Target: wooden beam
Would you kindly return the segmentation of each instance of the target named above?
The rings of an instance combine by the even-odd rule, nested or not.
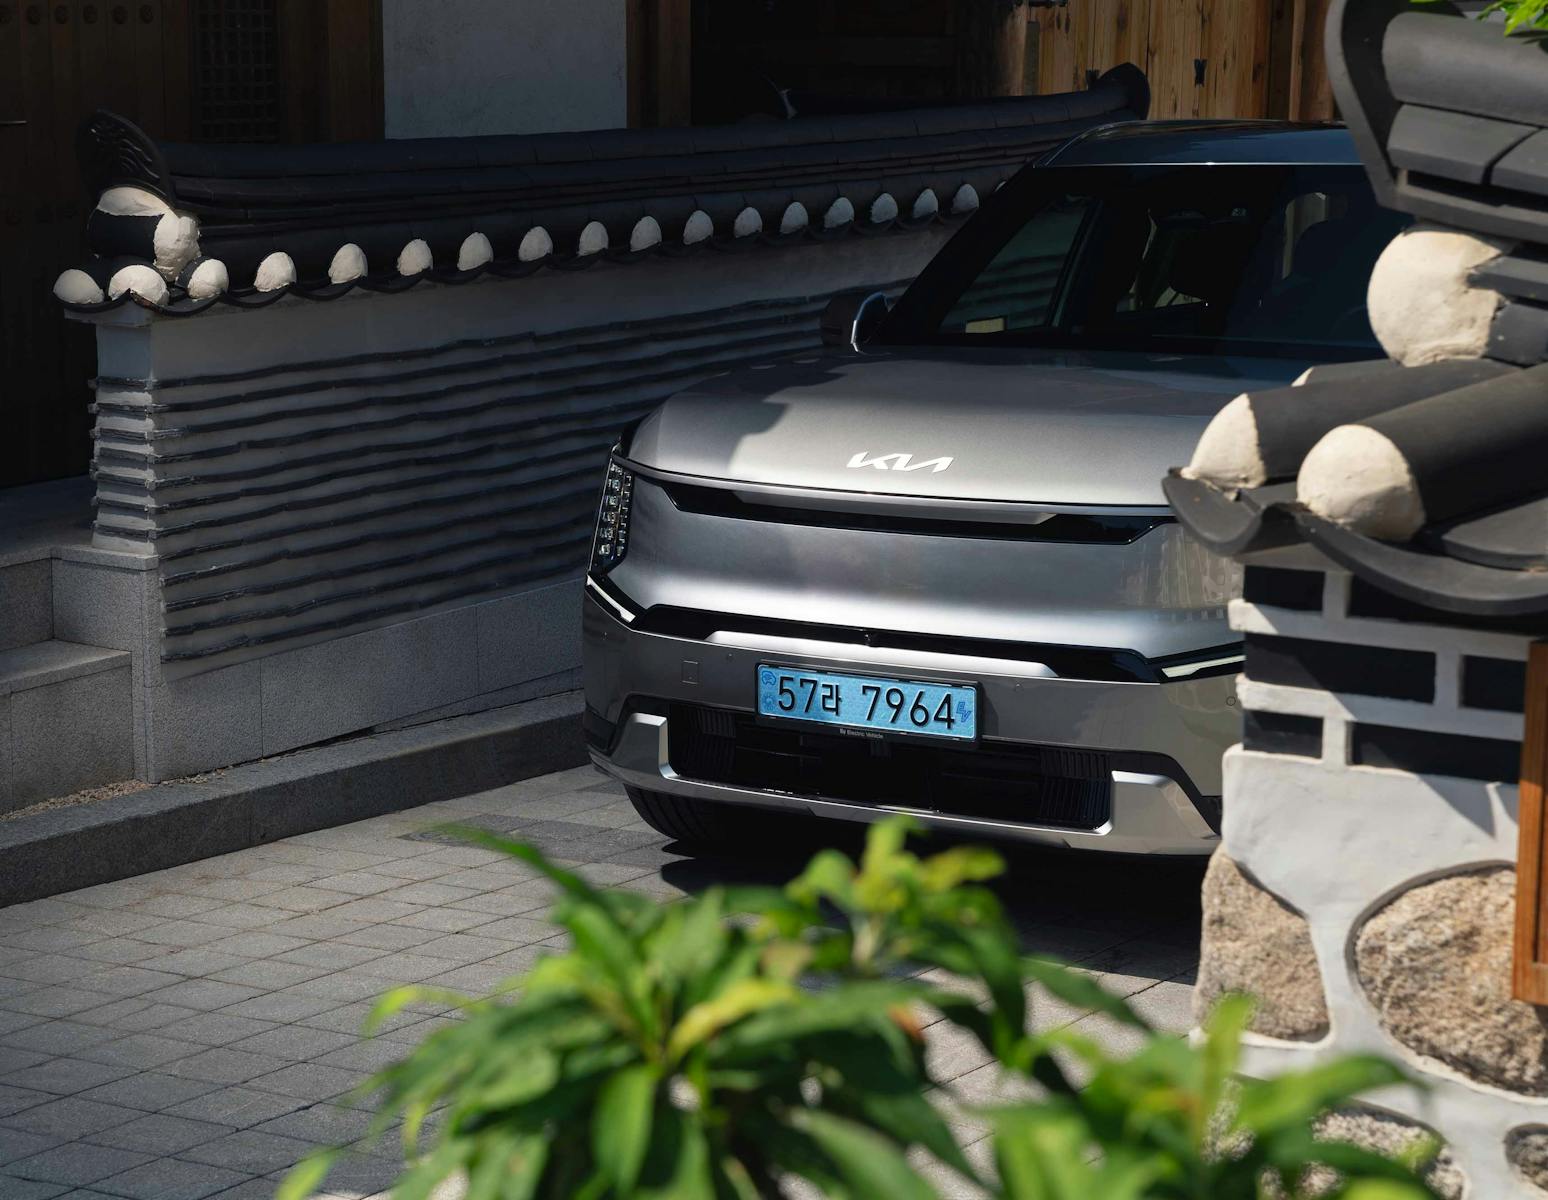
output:
[[[1548,864],[1548,823],[1545,819],[1545,790],[1548,786],[1548,643],[1538,642],[1531,647],[1527,673],[1518,814],[1517,884],[1512,982],[1515,999],[1537,1005],[1548,1005],[1548,889],[1544,866]]]

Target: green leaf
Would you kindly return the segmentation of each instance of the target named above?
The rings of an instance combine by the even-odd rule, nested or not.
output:
[[[977,1180],[977,1176],[943,1117],[920,1090],[884,1092],[863,1089],[854,1096],[854,1108],[870,1125],[903,1145],[919,1145],[969,1179]]]
[[[725,1032],[717,1045],[718,1054],[725,1060],[739,1064],[752,1054],[765,1052],[772,1047],[787,1049],[795,1039],[817,1034],[849,1029],[857,1022],[871,1022],[873,1026],[888,1020],[887,1013],[893,1006],[910,1004],[928,994],[921,986],[913,983],[884,981],[866,981],[839,985],[830,991],[804,995],[801,1003],[757,1013]]]
[[[1243,1086],[1235,1126],[1259,1136],[1308,1123],[1322,1113],[1362,1093],[1383,1087],[1412,1082],[1400,1068],[1377,1056],[1360,1055],[1342,1058],[1305,1071],[1284,1073],[1266,1081],[1253,1081]]]
[[[1329,1200],[1434,1200],[1435,1192],[1421,1184],[1388,1180],[1358,1180],[1335,1192]]]
[[[855,865],[839,851],[828,849],[820,852],[812,858],[802,873],[786,887],[787,895],[803,904],[814,905],[824,897],[844,906],[850,897],[856,873]]]
[[[467,1103],[482,1109],[500,1109],[524,1103],[544,1094],[558,1082],[560,1075],[560,1062],[554,1054],[543,1047],[519,1045],[508,1048],[517,1052],[503,1056],[498,1075],[472,1093]]]
[[[834,1170],[856,1200],[935,1200],[936,1194],[931,1186],[910,1167],[903,1155],[890,1141],[860,1124],[820,1110],[806,1109],[791,1114],[792,1125],[811,1137],[831,1161]]]
[[[461,994],[444,989],[415,985],[408,985],[394,988],[382,995],[375,1003],[363,1022],[362,1032],[367,1035],[373,1034],[383,1022],[414,1003],[431,1002],[451,1008],[468,1009],[480,1003]]]
[[[639,1177],[650,1143],[654,1109],[661,1078],[660,1070],[651,1064],[638,1064],[613,1074],[599,1093],[592,1123],[592,1149],[598,1165],[623,1195],[631,1192]]]
[[[753,978],[735,983],[719,996],[698,1004],[684,1014],[669,1036],[666,1053],[668,1062],[676,1062],[689,1051],[729,1026],[754,1013],[798,1000],[802,996],[799,990],[787,982]]]
[[[662,1107],[658,1115],[656,1135],[652,1137],[641,1179],[634,1193],[635,1200],[714,1200],[713,1170],[708,1140],[697,1113],[685,1113],[669,1105]]]
[[[951,849],[928,858],[921,865],[921,882],[926,890],[933,893],[945,893],[969,881],[981,881],[997,877],[1004,873],[1005,865],[1003,858],[994,851],[979,847],[965,846]]]
[[[1053,960],[1041,958],[1026,958],[1021,965],[1027,977],[1039,984],[1057,999],[1074,1008],[1094,1011],[1133,1028],[1148,1032],[1152,1028],[1126,1001],[1103,988],[1093,977]]]
[[[299,1161],[286,1176],[275,1193],[275,1200],[309,1200],[320,1188],[337,1158],[340,1152],[331,1148],[311,1152]]]

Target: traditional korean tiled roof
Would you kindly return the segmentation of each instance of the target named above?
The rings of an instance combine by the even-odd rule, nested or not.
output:
[[[1540,37],[1505,37],[1499,25],[1465,20],[1447,5],[1426,6],[1397,0],[1334,0],[1329,24],[1330,77],[1381,201],[1426,223],[1398,237],[1377,264],[1369,295],[1372,322],[1394,361],[1315,368],[1292,388],[1241,396],[1215,418],[1187,467],[1174,471],[1164,487],[1180,521],[1223,555],[1249,556],[1307,542],[1355,576],[1403,600],[1457,613],[1504,617],[1548,612],[1548,312],[1548,58]]]
[[[1144,117],[1150,100],[1143,73],[1126,65],[1109,72],[1085,92],[945,107],[709,127],[393,141],[311,146],[197,145],[156,142],[121,117],[99,111],[83,125],[78,143],[85,176],[100,198],[87,226],[92,261],[63,273],[54,291],[68,309],[89,314],[132,300],[161,312],[187,315],[220,302],[253,307],[293,294],[324,301],[358,289],[393,292],[423,282],[461,283],[489,274],[507,276],[711,250],[737,250],[914,230],[969,216],[980,198],[1030,161],[1093,125]]]

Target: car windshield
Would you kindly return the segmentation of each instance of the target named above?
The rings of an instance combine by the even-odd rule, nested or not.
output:
[[[909,289],[882,330],[881,340],[892,344],[936,343],[1038,345],[1348,358],[1380,354],[1365,310],[1366,289],[1374,261],[1407,219],[1380,208],[1358,166],[1201,166],[1046,168],[1021,174]]]

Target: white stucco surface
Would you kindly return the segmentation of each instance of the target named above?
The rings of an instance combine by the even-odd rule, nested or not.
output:
[[[383,30],[386,134],[391,138],[523,133],[620,127],[627,123],[625,5],[613,0],[445,0],[429,6],[421,0],[383,0]]]

